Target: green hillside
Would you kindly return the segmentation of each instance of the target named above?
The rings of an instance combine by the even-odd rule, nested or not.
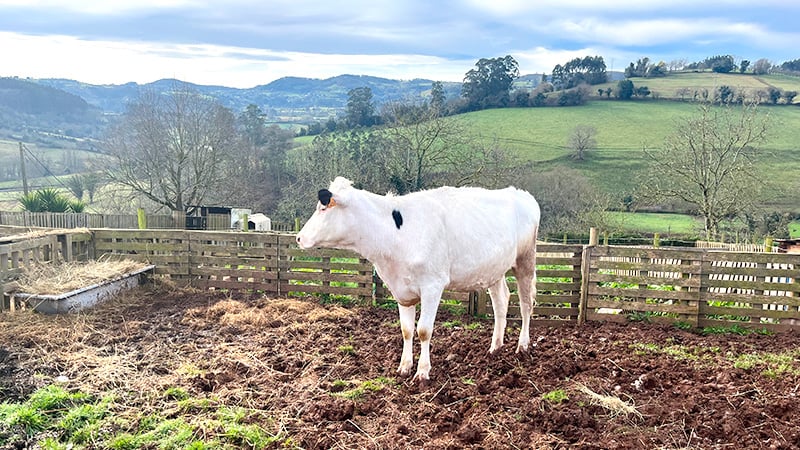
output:
[[[800,92],[800,77],[781,74],[760,75],[732,73],[727,74],[710,72],[687,72],[683,73],[672,73],[665,77],[645,78],[635,77],[630,79],[636,87],[646,86],[650,89],[652,98],[661,99],[671,99],[692,100],[696,91],[699,99],[705,89],[713,98],[713,93],[721,86],[728,86],[736,92],[743,92],[746,99],[755,99],[757,90],[765,92],[771,87],[777,88],[784,91],[793,91]],[[611,88],[613,98],[617,82],[612,82],[592,87],[592,94],[597,95],[597,89]],[[793,104],[800,104],[800,96],[794,98]]]
[[[475,134],[490,142],[494,140],[524,158],[535,162],[535,168],[544,170],[561,165],[572,167],[581,171],[600,188],[619,198],[634,190],[643,169],[642,150],[643,146],[658,147],[663,143],[665,137],[675,129],[678,119],[694,115],[697,107],[689,102],[647,101],[622,102],[611,100],[589,102],[586,106],[562,108],[515,108],[480,111],[459,116]],[[800,108],[781,106],[765,107],[761,110],[771,116],[772,130],[770,139],[764,146],[770,156],[764,161],[763,170],[765,177],[777,183],[783,190],[776,190],[769,204],[784,210],[800,211],[800,193],[797,188],[800,172],[800,144],[794,131],[800,128]],[[579,124],[593,126],[598,130],[598,148],[589,154],[588,160],[582,162],[570,160],[567,140],[574,127]]]

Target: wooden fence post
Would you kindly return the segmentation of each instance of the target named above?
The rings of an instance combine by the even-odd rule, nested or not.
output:
[[[477,302],[476,309],[475,313],[479,316],[486,316],[488,312],[487,309],[487,305],[490,300],[487,289],[477,291]]]
[[[143,208],[138,208],[137,211],[137,216],[138,228],[141,229],[146,229],[147,227],[147,221],[145,211]]]
[[[588,302],[589,279],[591,255],[592,250],[598,243],[598,236],[596,227],[590,227],[589,244],[583,247],[581,258],[581,285],[580,298],[578,306],[578,325],[582,325],[586,319],[586,306]]]
[[[186,215],[184,211],[178,210],[172,210],[172,216],[174,224],[174,228],[179,229],[186,229]]]

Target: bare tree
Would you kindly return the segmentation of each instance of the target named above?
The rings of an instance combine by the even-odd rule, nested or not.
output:
[[[571,232],[578,233],[585,233],[591,226],[601,227],[605,225],[607,221],[605,211],[610,203],[608,197],[593,186],[585,176],[575,169],[561,167],[549,171],[523,176],[520,187],[525,188],[535,196],[540,205],[542,212],[542,235]]]
[[[596,139],[597,131],[596,127],[585,125],[577,125],[573,130],[568,139],[568,146],[572,151],[571,158],[581,161],[585,160],[586,153],[591,150],[597,148],[597,143]]]
[[[258,211],[274,215],[283,195],[282,189],[288,182],[287,154],[293,145],[294,134],[291,130],[281,128],[277,125],[267,125],[266,116],[257,105],[251,104],[238,116],[238,124],[243,144],[237,149],[238,153],[232,158],[231,167],[236,172],[226,185],[234,187],[237,194],[236,203],[240,205],[248,205]]]
[[[453,117],[442,117],[433,109],[396,103],[387,105],[384,112],[384,119],[388,126],[383,130],[387,145],[387,171],[397,192],[404,193],[442,185],[462,186],[470,184],[492,187],[510,178],[514,168],[519,167],[519,162],[515,160],[495,142],[487,145],[486,140],[470,134],[463,121]]]
[[[655,149],[645,148],[644,154],[650,165],[642,191],[643,197],[652,200],[670,198],[682,200],[695,207],[704,220],[704,226],[707,238],[716,237],[721,222],[726,218],[735,216],[752,208],[759,195],[760,188],[763,184],[756,170],[756,165],[762,152],[757,146],[767,140],[769,117],[760,114],[755,104],[749,104],[738,107],[733,105],[715,106],[704,102],[699,108],[697,115],[681,121],[673,134],[666,138],[663,147]]]
[[[104,171],[109,179],[154,202],[171,210],[186,211],[187,206],[201,205],[212,197],[220,202],[226,179],[230,176],[226,164],[238,143],[235,126],[235,119],[231,111],[216,102],[188,88],[177,88],[169,95],[163,95],[153,92],[146,92],[136,101],[129,105],[123,120],[111,133],[107,143],[107,151],[114,163]]]
[[[280,216],[284,218],[308,214],[307,208],[314,203],[312,195],[340,174],[351,179],[360,187],[375,192],[393,192],[401,194],[444,185],[456,186],[477,185],[493,188],[507,186],[529,167],[493,142],[470,135],[462,122],[451,117],[441,117],[436,109],[427,106],[397,103],[384,106],[383,117],[386,127],[379,129],[360,129],[319,135],[309,147],[293,152],[289,164],[292,169],[292,182],[280,206]]]
[[[387,123],[385,134],[389,148],[388,169],[395,189],[400,193],[416,191],[426,188],[434,174],[451,169],[456,160],[461,159],[456,150],[464,148],[468,142],[466,131],[462,123],[451,117],[443,117],[438,115],[435,110],[399,103],[389,103],[384,108],[384,119]]]

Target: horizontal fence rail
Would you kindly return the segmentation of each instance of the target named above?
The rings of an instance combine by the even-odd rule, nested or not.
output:
[[[586,320],[681,322],[697,327],[738,325],[774,329],[800,328],[800,282],[797,277],[800,266],[800,255],[756,252],[739,252],[694,248],[658,248],[611,246],[592,246],[539,243],[537,257],[537,303],[533,311],[533,320],[540,324],[580,323]],[[351,252],[330,249],[302,250],[296,247],[294,234],[177,230],[140,230],[94,229],[34,231],[13,236],[6,226],[0,239],[0,279],[5,293],[13,288],[13,281],[26,266],[40,263],[94,259],[131,259],[156,265],[155,273],[196,288],[256,292],[274,296],[319,296],[330,299],[345,298],[364,303],[384,303],[392,301],[391,294],[368,261]],[[477,315],[492,315],[491,302],[486,292],[461,292],[445,291],[442,302]],[[517,286],[513,274],[509,272],[507,280],[512,294],[509,317],[519,317]]]

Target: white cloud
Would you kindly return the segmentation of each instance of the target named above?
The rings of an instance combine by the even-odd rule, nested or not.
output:
[[[379,55],[318,54],[211,45],[197,45],[83,40],[69,36],[34,36],[0,32],[0,48],[4,48],[4,58],[15,63],[4,64],[4,70],[11,70],[15,67],[25,67],[25,73],[6,73],[0,75],[39,78],[69,78],[95,84],[116,84],[131,81],[144,83],[163,78],[175,78],[199,84],[210,84],[244,88],[266,83],[284,76],[326,78],[347,73],[388,77],[400,79],[426,78],[444,81],[459,81],[474,62],[452,61],[432,56],[399,54]]]

